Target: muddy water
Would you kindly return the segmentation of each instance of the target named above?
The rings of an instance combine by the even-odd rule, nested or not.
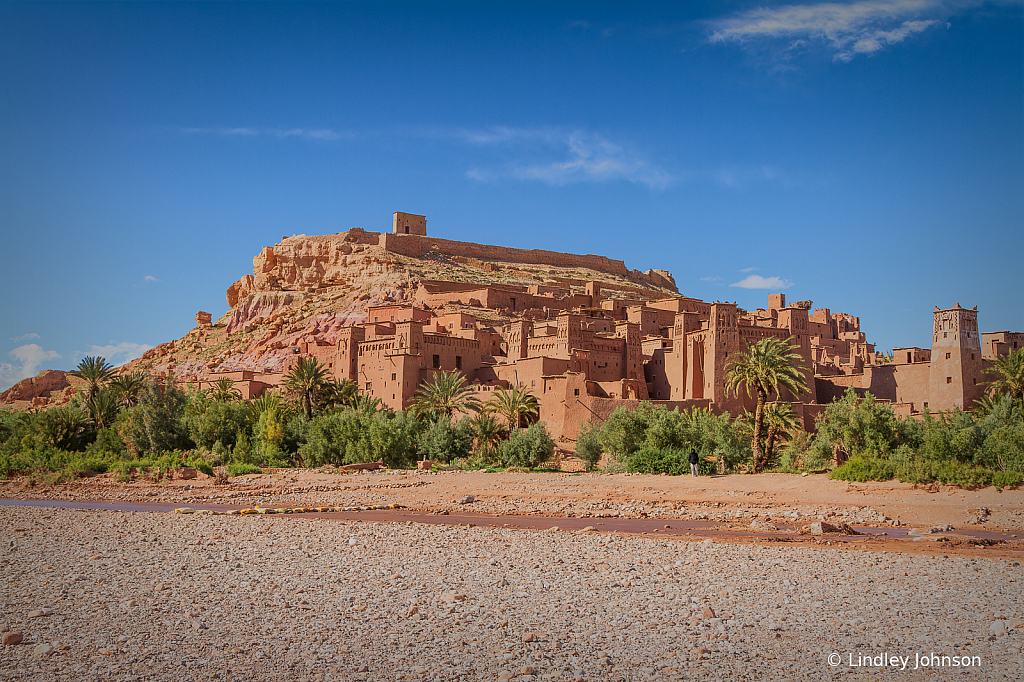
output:
[[[591,526],[598,531],[615,533],[733,538],[799,538],[799,524],[777,524],[780,532],[762,532],[714,521],[664,519],[584,518],[545,516],[504,516],[466,513],[454,514],[440,514],[411,510],[368,510],[353,512],[319,512],[274,515],[273,519],[293,517],[384,523],[419,523],[441,525],[469,525],[544,530],[555,526],[564,531],[578,530]],[[103,510],[123,512],[171,512],[176,508],[187,507],[195,510],[226,511],[248,508],[242,505],[208,504],[198,503],[180,504],[143,502],[0,499],[0,505],[54,508]],[[878,538],[912,540],[928,539],[927,535],[921,536],[912,528],[872,528],[854,526],[859,536],[837,536],[848,538]],[[958,530],[951,534],[972,538],[991,540],[1011,540],[1009,533],[969,530]]]

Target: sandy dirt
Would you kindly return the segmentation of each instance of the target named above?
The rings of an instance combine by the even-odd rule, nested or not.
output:
[[[181,504],[219,504],[248,507],[397,504],[413,512],[452,515],[451,523],[460,515],[536,517],[540,526],[559,518],[592,520],[596,528],[630,519],[708,521],[731,542],[764,542],[763,533],[743,536],[753,522],[773,523],[793,529],[820,519],[905,537],[908,529],[925,533],[935,527],[951,527],[950,542],[910,542],[889,537],[836,541],[841,545],[929,553],[956,552],[1020,557],[1024,538],[1024,491],[989,488],[972,491],[938,485],[918,486],[896,482],[858,483],[829,480],[826,476],[775,474],[698,477],[614,474],[443,472],[387,471],[357,473],[286,469],[233,478],[228,485],[214,485],[214,479],[200,474],[194,479],[118,483],[111,475],[92,477],[68,484],[47,486],[30,484],[28,477],[0,482],[0,498],[54,500],[107,500],[121,503],[154,502]],[[977,545],[963,536],[1006,540],[998,546]],[[794,544],[831,542],[820,538],[798,538]],[[502,525],[501,519],[481,519],[480,524]],[[469,494],[473,502],[459,504]],[[646,526],[633,532],[652,532]]]

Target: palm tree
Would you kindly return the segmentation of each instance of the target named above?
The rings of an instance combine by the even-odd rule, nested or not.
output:
[[[505,429],[491,414],[481,413],[470,422],[474,441],[474,449],[477,455],[489,455],[494,452],[497,444],[505,434]]]
[[[767,435],[765,439],[764,458],[766,463],[772,462],[777,437],[791,439],[802,427],[800,417],[793,408],[792,403],[772,402],[765,405],[764,420],[768,427]]]
[[[39,428],[44,439],[52,447],[59,449],[64,449],[70,446],[74,438],[86,428],[88,422],[85,413],[79,408],[68,405],[49,409],[43,413]]]
[[[250,423],[256,423],[264,412],[274,412],[281,415],[288,416],[289,407],[282,398],[281,394],[275,390],[268,390],[258,397],[249,402],[246,406],[247,415]]]
[[[324,389],[329,382],[326,369],[314,356],[301,357],[296,365],[291,369],[285,378],[284,385],[289,391],[300,396],[304,413],[307,420],[311,419],[314,400]]]
[[[795,395],[808,391],[803,369],[795,363],[803,358],[797,353],[792,352],[791,338],[784,341],[776,337],[767,337],[750,346],[747,351],[733,354],[726,367],[726,392],[739,395],[740,386],[744,385],[748,396],[756,395],[757,401],[751,445],[754,457],[753,473],[759,473],[767,463],[761,445],[765,406],[769,394],[784,388]]]
[[[87,356],[81,360],[76,370],[67,373],[71,375],[86,380],[88,383],[86,398],[89,399],[108,381],[114,376],[114,367],[106,362],[105,358],[97,356]]]
[[[358,385],[354,381],[347,379],[335,380],[329,381],[324,387],[318,396],[316,396],[315,401],[320,408],[324,409],[335,406],[354,408],[359,400]]]
[[[372,415],[382,409],[383,401],[379,398],[366,394],[356,394],[349,402],[346,407],[361,413]]]
[[[234,380],[226,377],[217,380],[209,390],[209,395],[212,400],[220,402],[231,402],[242,399],[241,393],[234,385]]]
[[[495,392],[484,408],[488,411],[504,417],[510,431],[527,425],[539,415],[540,406],[538,400],[528,388],[513,386],[509,389],[501,389]]]
[[[990,391],[995,392],[1008,392],[1014,401],[1020,400],[1024,394],[1024,347],[1015,351],[1011,351],[1005,355],[1000,355],[988,361],[988,366],[985,371],[990,374],[995,375],[996,378],[987,384]]]
[[[143,374],[138,371],[113,377],[108,383],[108,387],[121,405],[125,407],[131,407],[139,403],[141,394],[145,386],[145,379]]]
[[[992,394],[986,393],[976,400],[970,411],[978,418],[985,418],[995,410],[999,403],[999,398]]]
[[[91,418],[97,429],[101,429],[110,426],[117,417],[119,405],[117,398],[111,390],[101,390],[85,400],[85,406],[88,411]]]
[[[480,400],[474,395],[474,390],[465,383],[465,377],[457,371],[448,372],[441,371],[434,374],[431,380],[423,382],[417,391],[411,406],[417,414],[446,418],[450,420],[455,413],[479,412],[481,408]]]

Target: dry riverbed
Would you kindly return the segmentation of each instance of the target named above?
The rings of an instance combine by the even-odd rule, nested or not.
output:
[[[23,643],[0,647],[0,679],[37,680],[626,680],[1019,679],[1024,646],[1024,574],[1017,559],[875,551],[850,552],[819,546],[729,544],[672,537],[308,519],[286,516],[207,516],[15,507],[0,506],[0,627],[23,635]],[[921,667],[920,656],[938,655],[930,667]]]
[[[119,484],[111,474],[53,486],[34,485],[28,476],[0,482],[0,498],[83,500],[109,500],[127,502],[211,503],[270,506],[330,506],[398,504],[410,509],[434,512],[470,511],[498,515],[572,516],[582,518],[645,518],[690,519],[745,523],[755,519],[798,522],[820,519],[882,528],[894,526],[927,528],[950,525],[957,529],[1003,531],[1024,537],[1024,498],[1024,490],[985,489],[972,491],[938,485],[918,486],[896,482],[862,483],[829,480],[825,475],[798,476],[785,474],[739,475],[696,478],[621,474],[519,473],[383,471],[370,474],[339,473],[328,470],[287,469],[233,478],[229,485],[219,486],[202,474],[193,480],[136,481],[129,484]],[[457,504],[468,493],[476,499],[470,506]]]

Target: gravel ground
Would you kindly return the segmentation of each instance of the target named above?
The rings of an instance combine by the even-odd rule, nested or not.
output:
[[[743,545],[581,532],[324,521],[281,516],[210,516],[0,507],[0,628],[24,635],[22,644],[0,646],[0,678],[14,680],[523,680],[624,680],[1021,679],[1024,642],[1024,572],[1014,560],[839,551],[825,548]],[[976,666],[915,668],[917,655],[975,656]],[[880,654],[909,657],[905,670],[871,667]],[[838,667],[827,664],[833,651],[842,657]]]
[[[396,470],[360,475],[341,475],[320,470],[291,469],[238,477],[228,486],[215,486],[210,478],[200,475],[197,479],[119,484],[111,473],[56,485],[33,484],[34,477],[22,477],[0,482],[0,498],[84,500],[275,506],[341,506],[397,503],[421,511],[465,511],[456,501],[468,493],[474,494],[473,512],[500,515],[572,516],[579,518],[656,518],[734,522],[741,521],[806,522],[824,520],[866,526],[952,526],[957,529],[1006,532],[1024,536],[1024,503],[1024,490],[967,490],[935,486],[920,487],[896,482],[854,484],[817,475],[804,477],[784,474],[711,477],[544,473],[421,472]]]

